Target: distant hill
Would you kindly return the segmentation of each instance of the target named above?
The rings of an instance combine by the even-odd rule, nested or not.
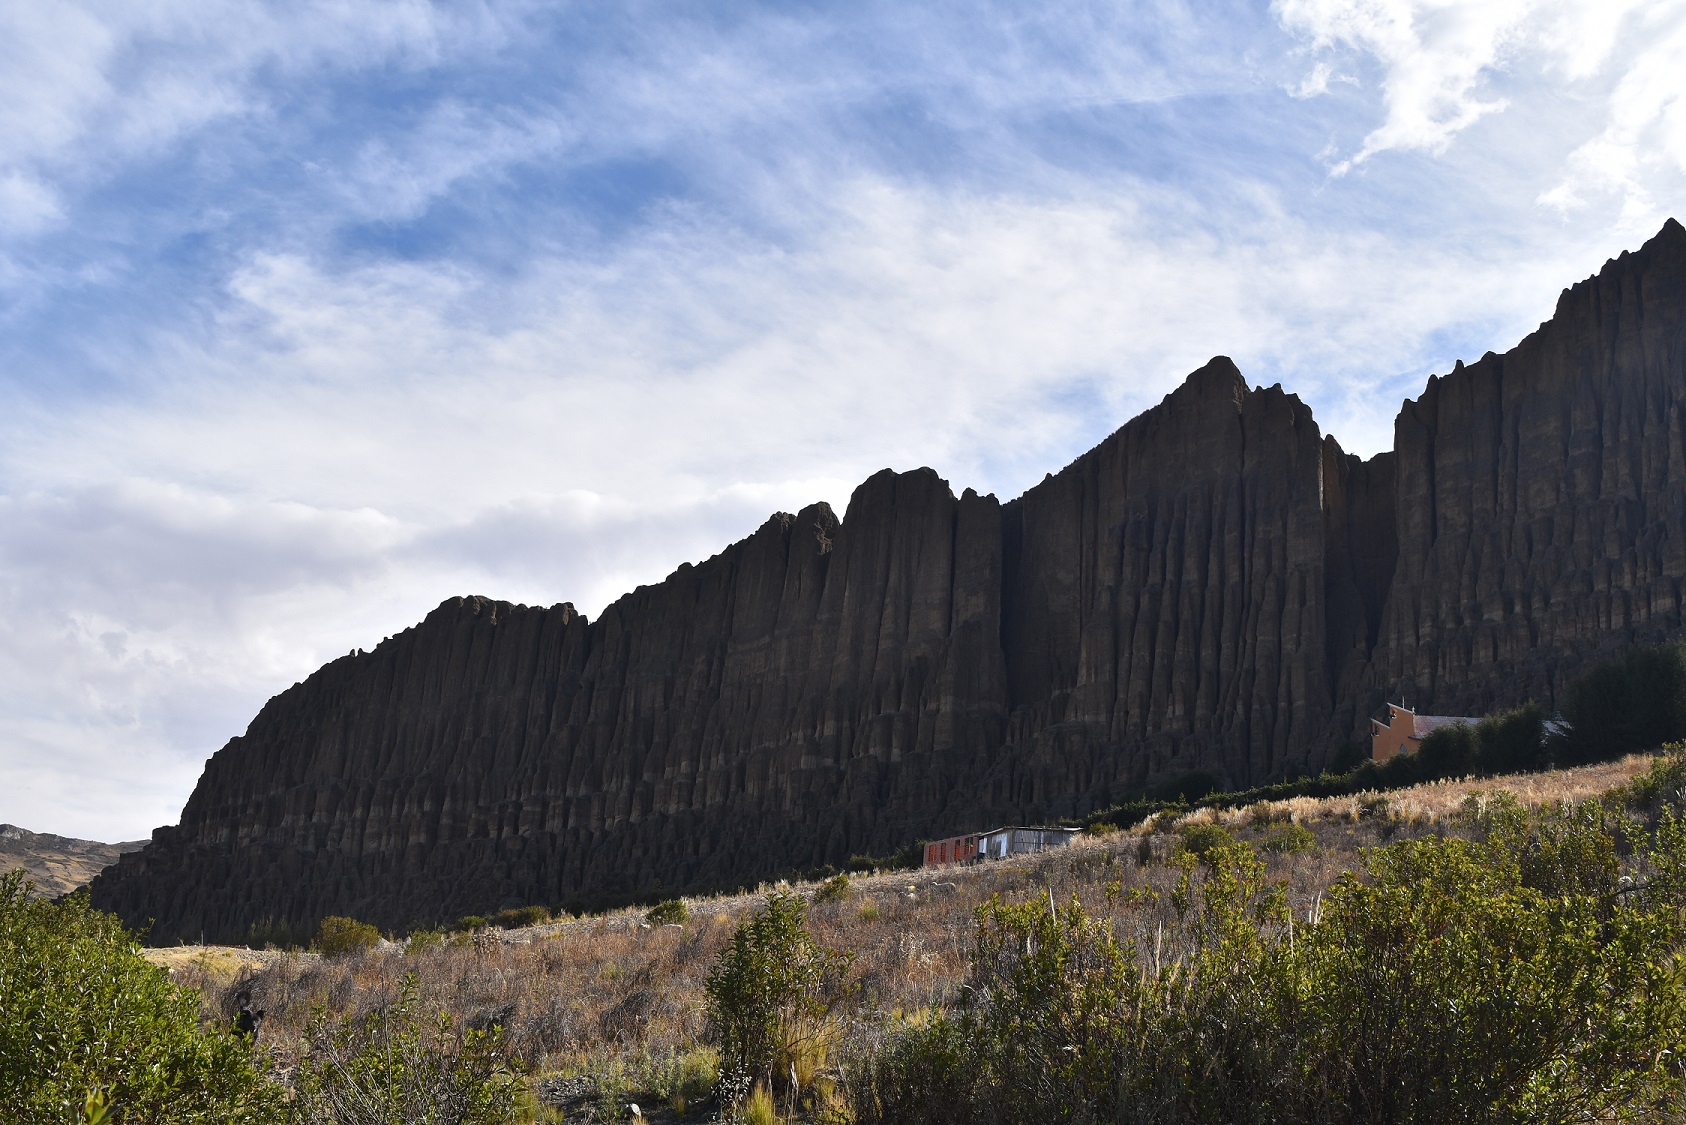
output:
[[[81,887],[123,854],[141,849],[147,841],[133,841],[111,844],[30,831],[11,824],[0,824],[0,872],[21,868],[43,894],[56,897]]]
[[[981,828],[1086,816],[1168,783],[1240,789],[1320,769],[1368,745],[1370,716],[1388,700],[1434,715],[1481,715],[1532,700],[1552,711],[1562,690],[1598,661],[1629,646],[1686,638],[1686,229],[1671,218],[1654,239],[1564,292],[1551,319],[1509,351],[1458,364],[1401,405],[1372,394],[1374,415],[1395,414],[1394,447],[1365,460],[1347,453],[1282,386],[1252,387],[1231,360],[1217,356],[1147,411],[1016,499],[959,494],[930,469],[877,473],[857,488],[841,520],[825,503],[774,516],[745,540],[622,597],[591,622],[573,609],[452,597],[414,627],[336,660],[276,697],[210,760],[178,823],[92,881],[92,901],[164,941],[312,931],[324,915],[347,915],[393,929],[529,904],[577,908],[744,886]]]

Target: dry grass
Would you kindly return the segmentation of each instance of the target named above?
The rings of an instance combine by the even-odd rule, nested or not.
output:
[[[1437,781],[1386,793],[1365,792],[1333,798],[1297,798],[1216,813],[1204,809],[1183,819],[1205,817],[1231,826],[1272,819],[1312,824],[1329,821],[1355,821],[1366,815],[1366,805],[1373,809],[1377,800],[1385,801],[1388,814],[1396,820],[1422,825],[1442,824],[1456,816],[1468,796],[1501,789],[1512,793],[1524,806],[1538,806],[1560,801],[1578,801],[1592,798],[1628,782],[1648,768],[1654,757],[1635,753],[1617,761],[1577,768],[1495,778],[1462,778]]]
[[[261,1038],[283,1065],[290,1061],[315,1006],[354,1017],[392,1000],[404,975],[415,974],[422,997],[469,1027],[503,1026],[510,1049],[538,1075],[615,1075],[621,1089],[637,1089],[640,1076],[695,1049],[703,1037],[703,982],[734,928],[782,884],[752,894],[692,900],[686,926],[648,926],[634,910],[507,931],[488,931],[415,955],[393,945],[343,958],[192,947],[148,953],[178,980],[201,988],[206,1017],[226,1021],[241,988],[270,1013]],[[856,877],[845,898],[810,905],[809,925],[819,942],[854,953],[846,1015],[863,1036],[890,1021],[919,1018],[956,1002],[974,938],[974,909],[995,894],[1011,899],[1048,896],[1058,904],[1078,895],[1092,913],[1111,916],[1118,930],[1173,958],[1178,927],[1168,898],[1178,870],[1166,864],[1176,837],[1147,824],[1076,841],[1058,851],[988,863]],[[1239,810],[1193,812],[1178,823],[1220,822],[1242,839],[1260,843],[1275,825],[1292,820],[1314,832],[1317,846],[1307,852],[1266,857],[1271,877],[1286,881],[1290,902],[1301,916],[1336,877],[1358,865],[1360,848],[1390,840],[1463,831],[1458,813],[1471,793],[1510,790],[1526,806],[1594,797],[1642,773],[1652,759],[1641,755],[1582,769],[1496,779],[1444,781],[1390,793],[1266,803]],[[812,897],[813,885],[788,888]]]

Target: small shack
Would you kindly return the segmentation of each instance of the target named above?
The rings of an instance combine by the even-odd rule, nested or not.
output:
[[[955,863],[976,861],[979,857],[978,846],[979,834],[973,833],[926,843],[924,853],[923,866],[936,866]]]
[[[1400,752],[1415,752],[1428,734],[1442,727],[1460,724],[1473,726],[1481,721],[1478,717],[1418,715],[1411,709],[1389,703],[1387,723],[1372,719],[1372,759],[1378,763],[1386,762]]]
[[[1010,855],[1028,854],[1065,846],[1082,830],[1074,828],[1029,826],[1009,826],[985,832],[947,838],[926,844],[924,866],[1005,858]]]

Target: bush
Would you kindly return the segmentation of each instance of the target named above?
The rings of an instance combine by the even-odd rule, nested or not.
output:
[[[1619,757],[1626,753],[1655,748],[1686,737],[1686,645],[1674,644],[1635,649],[1592,668],[1569,687],[1561,709],[1570,729],[1557,740],[1557,755],[1561,764],[1577,764]]]
[[[1262,863],[1241,845],[1214,846],[1201,864],[1185,853],[1173,904],[1180,920],[1179,955],[1160,959],[1157,936],[1140,948],[1074,899],[1057,910],[1039,897],[1021,905],[996,899],[980,909],[967,989],[955,1019],[900,1033],[861,1067],[851,1090],[857,1122],[1014,1124],[1053,1121],[1275,1122],[1332,1125],[1372,1121],[1625,1122],[1667,1120],[1686,1095],[1686,1072],[1673,1053],[1686,1031],[1686,995],[1679,978],[1686,921],[1686,823],[1665,810],[1652,843],[1630,840],[1623,822],[1595,801],[1530,816],[1502,799],[1485,804],[1475,840],[1428,838],[1370,850],[1361,873],[1345,876],[1325,892],[1315,921],[1291,921],[1282,888],[1265,882]],[[1644,884],[1623,883],[1617,855],[1634,843],[1643,849]]]
[[[772,895],[764,908],[738,926],[728,947],[722,951],[705,984],[707,1024],[721,1051],[721,1096],[728,1103],[740,1101],[757,1083],[774,1092],[783,1091],[793,1103],[824,1065],[838,1034],[833,1012],[851,956],[819,945],[805,927],[805,905],[799,896],[783,892]]]
[[[1221,787],[1221,780],[1210,771],[1194,770],[1161,783],[1148,791],[1148,797],[1167,803],[1190,804],[1218,791]]]
[[[920,839],[887,856],[875,856],[859,854],[850,857],[845,864],[845,871],[851,873],[869,873],[876,870],[904,870],[920,868],[923,864],[925,845],[929,842]]]
[[[341,916],[329,916],[322,920],[312,944],[315,951],[326,957],[343,956],[366,951],[375,947],[381,939],[380,931],[372,925]]]
[[[1548,753],[1544,737],[1543,714],[1537,705],[1529,704],[1510,711],[1488,716],[1473,724],[1459,723],[1437,729],[1424,738],[1416,755],[1419,775],[1424,781],[1474,773],[1500,774],[1542,769],[1548,765]]]
[[[1306,852],[1315,849],[1317,842],[1316,835],[1304,825],[1290,822],[1272,827],[1267,833],[1261,845],[1263,851],[1273,854],[1290,854]]]
[[[451,928],[452,932],[464,933],[488,928],[490,924],[486,918],[478,915],[467,915],[460,918]]]
[[[294,1072],[293,1120],[299,1125],[405,1125],[413,1121],[432,1125],[503,1125],[512,1117],[520,1092],[517,1076],[501,1053],[501,1029],[459,1031],[447,1015],[425,1015],[418,1001],[416,976],[405,976],[396,1001],[359,1019],[334,1020],[318,1007],[305,1033],[306,1050]]]
[[[243,944],[252,949],[276,949],[285,950],[300,949],[309,942],[308,931],[295,932],[291,926],[268,916],[250,925],[242,940]]]
[[[513,929],[542,924],[551,921],[551,913],[546,907],[538,905],[530,905],[522,907],[502,910],[490,919],[490,924],[503,929]]]
[[[906,1121],[918,1125],[975,1125],[975,1107],[981,1099],[978,1087],[994,1069],[983,1066],[973,1045],[966,1037],[971,1022],[963,1026],[940,1016],[927,1025],[906,1028],[893,1035],[883,1049],[870,1053],[854,1066],[848,1093],[855,1119],[863,1125]]]
[[[1686,742],[1675,742],[1664,746],[1664,753],[1654,760],[1647,771],[1613,794],[1617,802],[1633,810],[1646,814],[1655,822],[1666,809],[1679,813],[1686,809]]]
[[[1476,765],[1480,772],[1491,774],[1513,773],[1540,770],[1549,766],[1549,754],[1544,735],[1543,711],[1536,705],[1531,703],[1519,708],[1483,718],[1475,729],[1478,746]]]
[[[657,904],[646,913],[645,920],[652,925],[685,924],[689,919],[689,908],[683,900],[671,899]]]
[[[1421,776],[1426,780],[1464,775],[1474,771],[1480,753],[1475,725],[1460,722],[1436,729],[1424,737],[1415,753]]]
[[[714,1092],[720,1077],[719,1053],[711,1048],[703,1047],[653,1060],[642,1080],[642,1085],[663,1102],[675,1113],[683,1117],[689,1107],[700,1105]]]
[[[252,1053],[226,1030],[201,1028],[197,993],[171,985],[166,974],[140,957],[133,939],[114,916],[90,909],[85,892],[55,902],[38,898],[19,872],[0,875],[0,1101],[6,1122],[18,1125],[58,1125],[99,1115],[98,1105],[111,1106],[112,1119],[127,1122],[207,1123],[276,1121],[281,1111],[281,1090],[262,1073]]]
[[[1216,823],[1185,824],[1176,829],[1177,849],[1202,860],[1216,848],[1229,846],[1235,844],[1235,837],[1229,829]]]
[[[849,896],[851,889],[851,883],[847,874],[838,874],[819,885],[814,892],[813,901],[817,904],[836,901],[841,901]]]
[[[441,947],[446,939],[443,931],[436,929],[421,929],[412,932],[407,937],[404,948],[406,955],[419,955]]]

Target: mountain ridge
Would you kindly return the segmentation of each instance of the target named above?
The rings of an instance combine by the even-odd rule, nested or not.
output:
[[[146,841],[129,841],[112,844],[31,831],[12,824],[0,823],[0,871],[21,870],[39,893],[52,897],[69,893],[86,884],[104,868],[117,861],[121,855],[142,848]]]
[[[566,603],[546,608],[456,597],[372,651],[340,658],[276,697],[210,761],[177,826],[94,881],[94,901],[163,935],[234,935],[267,918],[303,928],[329,912],[395,925],[512,905],[727,887],[1000,820],[1080,815],[1162,778],[1200,769],[1238,786],[1320,767],[1363,731],[1369,713],[1389,696],[1461,714],[1553,695],[1591,658],[1627,643],[1680,635],[1686,566],[1686,231],[1671,219],[1653,239],[1563,292],[1553,317],[1511,349],[1435,377],[1397,413],[1394,448],[1366,460],[1345,453],[1293,393],[1253,386],[1221,355],[1069,465],[1010,501],[953,490],[930,469],[876,473],[855,490],[841,521],[825,503],[778,515],[717,554],[622,596],[591,622]]]

